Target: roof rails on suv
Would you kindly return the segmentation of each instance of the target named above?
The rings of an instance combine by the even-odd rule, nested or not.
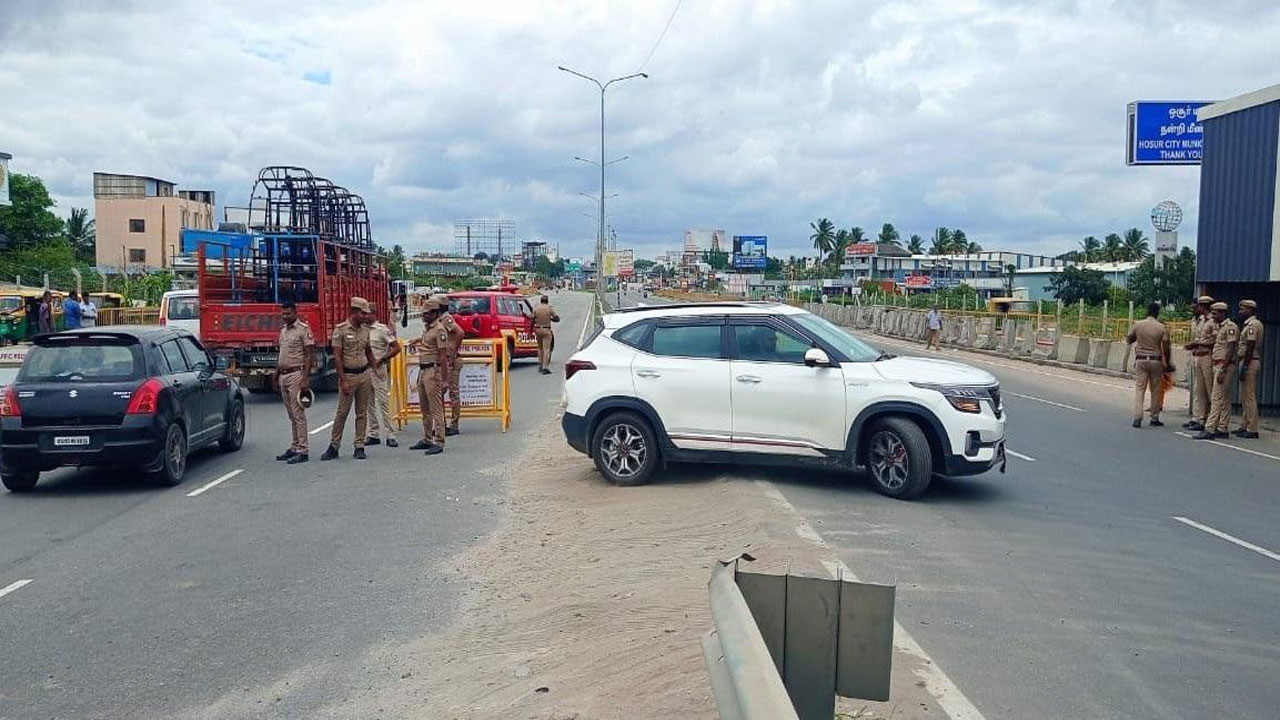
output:
[[[773,301],[714,301],[712,302],[692,302],[622,308],[612,310],[611,313],[625,313],[675,309],[721,307],[731,308],[740,307],[752,307],[761,308],[777,306],[781,304]]]

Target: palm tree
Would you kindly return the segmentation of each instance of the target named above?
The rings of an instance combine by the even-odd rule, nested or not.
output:
[[[832,265],[838,267],[843,261],[844,254],[846,249],[850,243],[849,232],[844,229],[838,229],[835,234],[832,248],[830,253],[829,260]]]
[[[72,208],[70,215],[65,224],[64,235],[73,248],[78,259],[88,262],[93,262],[95,258],[95,250],[96,236],[95,221],[88,218],[88,208]]]
[[[1140,229],[1134,227],[1125,232],[1123,238],[1123,249],[1124,259],[1128,261],[1142,261],[1149,253],[1149,247],[1148,242],[1143,233]]]
[[[891,244],[900,245],[900,237],[898,232],[891,223],[884,223],[878,237],[878,242]]]
[[[831,252],[834,247],[835,237],[835,227],[831,220],[827,218],[821,218],[815,223],[810,223],[813,233],[810,238],[817,253],[820,261]]]
[[[924,247],[922,238],[917,234],[912,234],[907,245],[907,250],[913,254],[924,254]]]
[[[1103,259],[1108,262],[1116,262],[1123,259],[1124,245],[1123,241],[1119,235],[1111,233],[1104,238],[1101,254]]]
[[[970,241],[964,251],[965,253],[970,254],[974,254],[982,252],[983,248],[980,244],[976,242]]]
[[[1093,262],[1097,261],[1101,252],[1102,246],[1099,240],[1093,236],[1087,236],[1080,241],[1081,249],[1079,255],[1080,262]]]
[[[969,245],[967,237],[963,230],[957,228],[952,231],[951,237],[951,241],[948,247],[948,254],[960,254],[966,252]]]
[[[945,227],[940,227],[935,230],[935,235],[930,248],[930,254],[937,255],[943,255],[947,253],[951,243],[952,231]]]

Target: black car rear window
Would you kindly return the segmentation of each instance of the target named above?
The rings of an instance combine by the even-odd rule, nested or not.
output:
[[[141,347],[136,341],[114,338],[108,339],[91,336],[52,338],[41,344],[32,346],[28,352],[17,377],[16,382],[115,382],[139,379],[145,376],[145,363]]]
[[[491,312],[491,302],[489,297],[461,297],[457,298],[450,298],[449,303],[449,309],[450,313],[460,315],[487,314]]]

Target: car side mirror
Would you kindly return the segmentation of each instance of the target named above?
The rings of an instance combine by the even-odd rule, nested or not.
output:
[[[200,379],[208,379],[213,375],[214,369],[209,363],[200,363],[195,366],[195,369]]]
[[[806,366],[813,367],[824,367],[831,365],[830,359],[826,352],[819,348],[810,348],[805,352],[804,359]]]

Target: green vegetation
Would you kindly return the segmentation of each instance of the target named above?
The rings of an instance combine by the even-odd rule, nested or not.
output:
[[[51,211],[55,204],[40,177],[18,173],[10,175],[10,206],[0,206],[0,231],[7,239],[9,248],[25,248],[39,246],[56,240],[63,235],[64,222]]]
[[[1104,240],[1099,241],[1097,237],[1091,235],[1081,239],[1079,248],[1062,254],[1057,258],[1079,262],[1113,262],[1140,261],[1150,255],[1149,242],[1141,230],[1137,228],[1130,228],[1121,235],[1114,233],[1107,234]]]

